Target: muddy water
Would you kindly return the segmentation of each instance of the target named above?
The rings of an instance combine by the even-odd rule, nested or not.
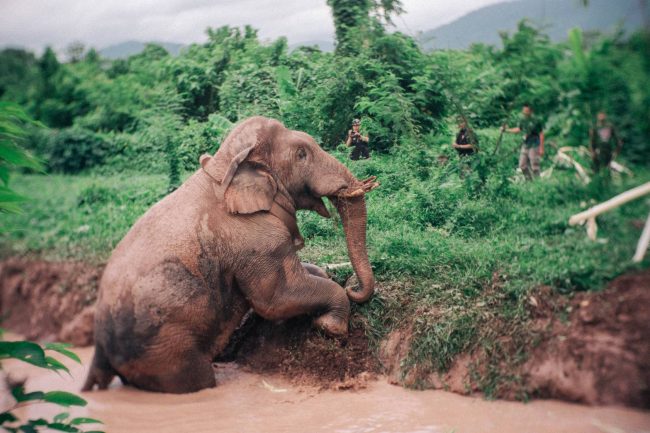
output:
[[[384,432],[405,433],[494,432],[504,433],[565,432],[569,433],[592,432],[597,433],[650,432],[650,412],[610,407],[589,407],[553,401],[536,401],[528,404],[500,401],[487,401],[440,391],[413,391],[390,385],[383,380],[372,382],[367,389],[359,391],[320,391],[310,388],[292,386],[280,377],[258,375],[242,371],[233,364],[221,364],[215,367],[219,387],[187,395],[173,395],[149,393],[122,386],[117,379],[108,390],[80,394],[89,401],[88,407],[71,410],[73,416],[88,416],[104,420],[106,432],[122,433],[245,432],[308,432],[367,433]],[[5,368],[10,372],[27,375],[27,390],[65,390],[77,392],[83,382],[93,349],[76,349],[85,366],[71,366],[71,377],[53,374],[15,362],[6,363]],[[31,417],[50,416],[58,412],[47,405],[37,405],[23,409],[22,415]]]

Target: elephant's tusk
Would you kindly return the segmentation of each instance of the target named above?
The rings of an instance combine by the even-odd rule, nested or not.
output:
[[[365,192],[367,192],[371,191],[376,188],[380,185],[378,182],[371,182],[373,183],[364,184],[363,188]]]
[[[358,197],[364,195],[365,193],[365,191],[361,188],[347,194],[345,194],[345,197],[350,198]]]
[[[370,179],[367,179],[359,188],[351,192],[345,192],[340,194],[339,196],[345,198],[353,198],[361,196],[366,194],[366,193],[371,191],[379,186],[379,182],[374,182]]]

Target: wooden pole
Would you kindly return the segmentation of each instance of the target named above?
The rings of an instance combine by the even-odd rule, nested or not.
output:
[[[609,200],[580,213],[574,215],[570,217],[569,222],[570,225],[580,224],[584,221],[597,216],[600,214],[615,208],[625,203],[650,193],[650,181],[644,184],[620,194]]]
[[[350,267],[352,266],[351,262],[342,262],[344,263],[331,264],[327,264],[323,266],[326,269],[337,269],[346,267]]]
[[[506,125],[505,122],[502,126],[501,131],[499,136],[495,147],[493,151],[492,155],[496,155],[502,142],[505,130]]]
[[[636,251],[633,260],[636,264],[642,261],[644,257],[650,243],[650,213],[647,219],[641,236],[637,245]]]

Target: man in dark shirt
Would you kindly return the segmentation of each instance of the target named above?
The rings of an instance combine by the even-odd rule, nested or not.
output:
[[[594,128],[590,128],[590,150],[591,150],[594,172],[598,173],[601,168],[609,168],[611,161],[620,153],[623,144],[613,124],[608,120],[606,112],[600,111],[597,115],[597,122]]]
[[[458,125],[459,131],[454,142],[453,146],[457,151],[460,157],[463,157],[475,154],[477,150],[476,145],[476,138],[472,130],[470,130],[465,119],[461,118],[458,121]]]
[[[360,131],[360,119],[354,119],[352,123],[352,129],[348,131],[348,135],[347,137],[346,144],[348,147],[353,146],[353,149],[350,156],[352,160],[364,159],[368,159],[370,157],[368,144],[369,140],[369,135],[363,136]]]
[[[544,141],[543,124],[539,118],[533,114],[533,110],[529,104],[524,104],[522,111],[522,116],[517,127],[508,129],[504,124],[503,130],[510,133],[522,133],[522,144],[520,152],[519,167],[529,181],[540,175],[540,158],[544,152]]]

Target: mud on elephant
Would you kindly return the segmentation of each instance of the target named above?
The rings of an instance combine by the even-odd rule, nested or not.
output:
[[[374,291],[374,280],[366,249],[366,211],[364,195],[378,185],[373,179],[358,181],[347,168],[326,152],[308,134],[287,129],[279,121],[255,116],[242,122],[229,134],[216,154],[201,157],[201,166],[180,188],[157,203],[140,218],[114,250],[101,279],[95,319],[95,355],[83,390],[106,388],[116,374],[126,384],[152,391],[183,393],[216,386],[211,362],[224,348],[250,307],[265,319],[279,320],[305,314],[315,314],[315,325],[334,337],[348,332],[349,301],[365,302]],[[330,217],[322,197],[330,199],[339,213],[344,227],[350,259],[360,282],[359,290],[345,290],[333,281],[318,267],[301,263],[296,252],[304,244],[296,223],[295,211],[299,209],[312,210],[325,217]]]

